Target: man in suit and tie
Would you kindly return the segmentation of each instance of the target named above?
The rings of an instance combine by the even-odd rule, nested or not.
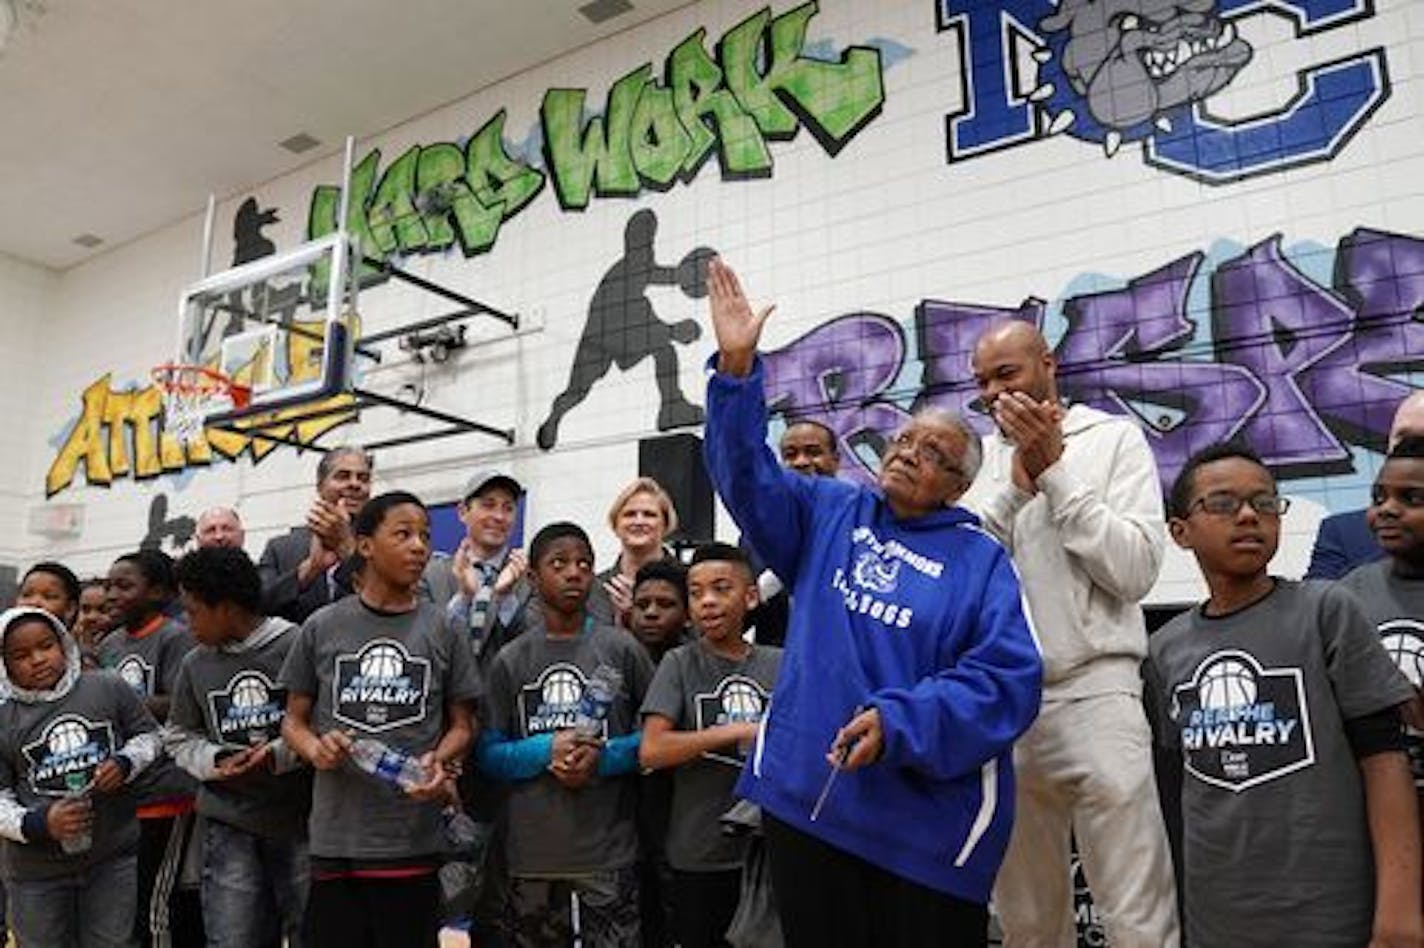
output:
[[[467,481],[457,513],[467,532],[453,557],[437,553],[427,566],[421,588],[431,602],[443,608],[454,627],[469,630],[481,668],[485,668],[501,647],[522,632],[532,588],[527,578],[528,564],[524,551],[509,546],[518,515],[518,503],[524,491],[517,479],[494,469],[477,470]]]
[[[258,562],[266,614],[301,623],[312,613],[350,591],[338,569],[356,550],[350,521],[371,495],[372,459],[363,449],[343,446],[325,453],[317,467],[317,494],[303,524],[268,542]]]
[[[1358,566],[1374,561],[1384,555],[1367,524],[1364,508],[1330,515],[1320,522],[1305,579],[1339,579]],[[1390,450],[1405,437],[1424,436],[1424,391],[1417,390],[1400,402],[1393,419],[1386,451]]]

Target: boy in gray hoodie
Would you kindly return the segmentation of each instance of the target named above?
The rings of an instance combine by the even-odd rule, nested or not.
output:
[[[9,698],[0,708],[0,836],[4,837],[4,868],[12,910],[11,923],[19,944],[39,948],[118,948],[131,945],[136,902],[138,824],[128,783],[155,759],[160,749],[155,722],[131,687],[109,673],[82,673],[78,646],[60,621],[40,608],[19,607],[0,614],[0,641],[4,661],[0,681]]]
[[[164,739],[168,752],[183,770],[202,782],[196,804],[204,820],[203,914],[210,948],[276,948],[283,940],[298,948],[309,877],[305,825],[310,802],[311,775],[280,737],[287,691],[276,683],[294,636],[291,621],[263,615],[261,576],[241,548],[209,548],[192,551],[176,564],[176,578],[197,647],[186,655],[179,669]]]

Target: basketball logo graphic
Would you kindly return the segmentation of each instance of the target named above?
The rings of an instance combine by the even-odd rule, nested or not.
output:
[[[577,671],[567,667],[557,667],[550,670],[546,676],[542,685],[542,700],[547,707],[573,707],[577,705],[583,693],[584,683]]]
[[[338,654],[335,659],[334,687],[336,696],[333,717],[342,724],[373,733],[424,719],[430,686],[431,664],[430,659],[412,655],[405,645],[395,640],[383,638],[367,642],[354,654]],[[267,683],[268,701],[282,702],[284,690]],[[240,707],[234,699],[233,707]]]
[[[1314,740],[1303,670],[1297,666],[1266,667],[1250,652],[1234,648],[1208,654],[1197,664],[1195,673],[1173,686],[1171,717],[1178,728],[1185,775],[1209,785],[1237,793],[1312,766],[1315,762]]]
[[[269,693],[264,681],[254,676],[244,676],[234,683],[231,693],[231,703],[235,708],[248,709],[259,707],[265,705],[269,702]]]
[[[148,695],[148,667],[139,656],[129,656],[120,663],[115,670],[121,679],[140,695]]]
[[[1381,625],[1381,644],[1399,669],[1416,689],[1424,685],[1424,643],[1417,631],[1417,624],[1410,622],[1392,622]]]
[[[721,701],[723,711],[728,721],[735,722],[758,721],[763,710],[763,696],[759,689],[751,682],[741,679],[733,679],[728,681],[723,691]]]
[[[58,757],[71,755],[89,743],[89,735],[87,729],[77,721],[70,719],[60,719],[51,729],[47,737],[47,744],[51,754]]]
[[[362,655],[360,663],[360,672],[362,676],[372,679],[393,679],[402,677],[405,666],[405,657],[395,646],[382,644],[371,647]]]
[[[1237,659],[1225,659],[1209,667],[1202,675],[1198,684],[1200,705],[1203,709],[1218,710],[1249,706],[1255,702],[1257,694],[1255,675],[1247,665]]]

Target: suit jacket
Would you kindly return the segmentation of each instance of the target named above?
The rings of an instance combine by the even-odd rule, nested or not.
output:
[[[311,531],[305,526],[298,526],[284,535],[273,538],[266,545],[257,564],[262,581],[264,607],[268,615],[280,616],[300,625],[315,611],[350,592],[347,583],[338,583],[331,574],[317,576],[306,588],[300,588],[297,579],[298,567],[310,551]]]
[[[1365,509],[1331,515],[1321,521],[1305,578],[1310,579],[1339,579],[1358,566],[1377,560],[1384,555],[1368,526]]]

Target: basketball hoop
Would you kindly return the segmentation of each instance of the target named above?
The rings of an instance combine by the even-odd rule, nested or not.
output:
[[[198,439],[202,434],[207,416],[227,408],[244,409],[249,404],[252,388],[237,382],[217,369],[202,365],[175,363],[165,363],[154,367],[151,372],[153,380],[163,393],[164,409],[164,428],[185,445]]]

